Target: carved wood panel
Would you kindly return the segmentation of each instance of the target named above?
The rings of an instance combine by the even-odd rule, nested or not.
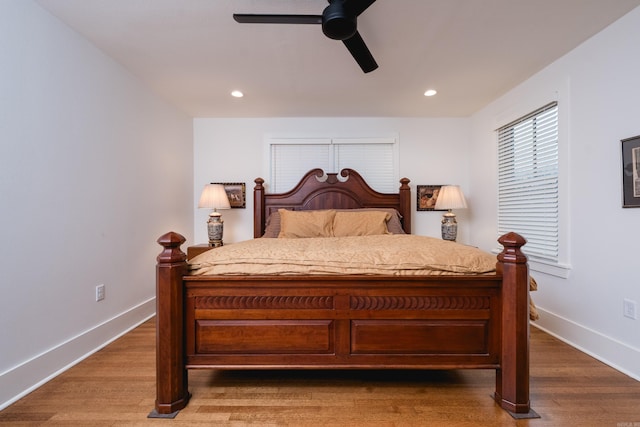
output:
[[[195,299],[195,308],[198,309],[307,309],[311,310],[316,309],[333,309],[334,305],[334,301],[332,296],[197,296]]]
[[[352,296],[350,302],[351,309],[356,310],[455,310],[478,309],[490,309],[490,297],[486,296]]]

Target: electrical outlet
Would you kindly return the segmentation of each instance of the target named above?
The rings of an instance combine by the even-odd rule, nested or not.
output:
[[[636,302],[632,300],[627,299],[623,299],[623,313],[624,317],[625,317],[636,320],[637,318]]]
[[[104,299],[105,297],[105,285],[103,284],[99,284],[101,285],[96,286],[96,301],[100,301]]]

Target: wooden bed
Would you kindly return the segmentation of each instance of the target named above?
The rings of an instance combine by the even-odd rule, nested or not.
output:
[[[180,234],[170,232],[157,239],[164,249],[157,259],[157,399],[150,417],[173,417],[189,402],[188,369],[445,369],[480,368],[496,371],[495,402],[517,419],[537,416],[529,406],[529,276],[526,258],[519,249],[526,241],[515,233],[506,234],[499,239],[505,250],[498,256],[497,273],[485,275],[431,276],[344,275],[252,276],[189,276],[186,256],[179,247],[186,241]],[[255,179],[254,200],[254,236],[262,237],[268,217],[280,208],[299,210],[384,207],[397,209],[402,216],[404,231],[411,232],[411,193],[408,179],[402,178],[398,194],[378,194],[353,170],[345,169],[339,174],[328,174],[325,182],[317,179],[325,174],[317,168],[309,172],[292,191],[281,194],[266,194],[262,178]]]

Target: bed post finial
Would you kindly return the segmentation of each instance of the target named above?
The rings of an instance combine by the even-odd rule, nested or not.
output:
[[[158,255],[157,259],[158,263],[169,263],[182,261],[186,260],[186,255],[181,251],[180,246],[187,240],[181,234],[174,232],[168,232],[160,237],[157,241],[163,247],[163,251]]]
[[[510,232],[500,237],[498,241],[504,248],[502,252],[498,255],[498,259],[502,261],[521,264],[526,263],[527,259],[526,255],[521,251],[521,247],[526,244],[526,239],[520,235],[514,232]]]
[[[508,411],[515,418],[536,418],[540,417],[530,408],[529,391],[529,275],[527,257],[520,249],[527,242],[522,236],[516,233],[510,232],[497,239],[504,249],[498,256],[497,271],[503,275],[502,292],[502,343],[500,367],[496,372],[496,389],[495,398],[502,408]]]
[[[181,235],[174,232],[169,232],[160,237],[157,241],[164,249],[157,257],[156,284],[156,393],[155,409],[149,414],[149,418],[173,418],[179,410],[185,407],[189,399],[187,371],[185,367],[185,344],[183,338],[183,277],[187,272],[186,254],[181,251],[180,246],[187,240]]]

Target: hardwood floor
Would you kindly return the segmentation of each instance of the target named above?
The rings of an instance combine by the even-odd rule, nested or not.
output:
[[[174,420],[145,418],[153,407],[155,395],[155,325],[152,319],[4,410],[0,414],[0,425],[33,426],[199,426],[398,426],[583,426],[640,427],[640,383],[532,327],[531,354],[531,406],[542,418],[531,420],[515,420],[497,406],[490,397],[494,388],[494,372],[487,371],[189,371],[191,402]]]

